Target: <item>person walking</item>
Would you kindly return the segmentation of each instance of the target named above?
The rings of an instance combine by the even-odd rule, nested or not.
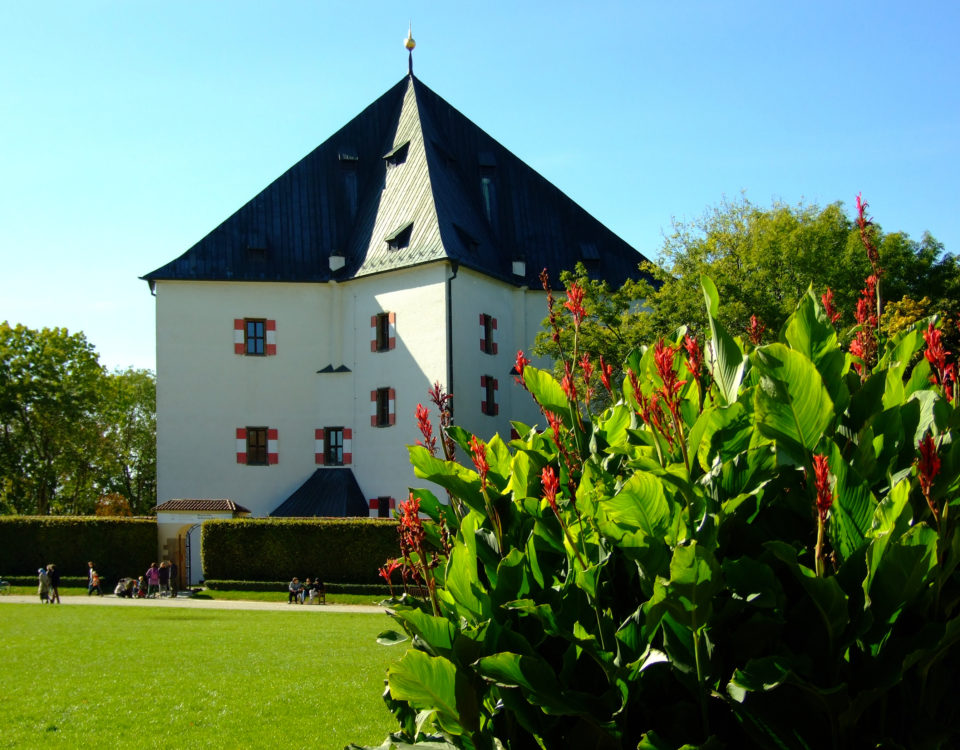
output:
[[[41,603],[49,603],[49,578],[45,568],[38,568],[38,592]]]
[[[147,597],[156,596],[159,591],[159,570],[156,562],[153,562],[148,570],[146,571],[145,576],[147,583]]]
[[[169,596],[169,587],[170,573],[169,562],[165,560],[161,562],[158,570],[159,590],[160,597],[165,597]]]
[[[46,568],[50,586],[49,599],[50,603],[60,603],[59,590],[60,575],[56,568],[55,564],[51,563],[46,566]]]
[[[92,595],[94,588],[93,583],[95,570],[94,569],[94,563],[90,560],[88,563],[88,596]]]

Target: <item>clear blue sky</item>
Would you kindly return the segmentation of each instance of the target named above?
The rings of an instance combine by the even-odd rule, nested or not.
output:
[[[654,258],[673,219],[692,220],[723,200],[744,194],[757,205],[844,202],[849,210],[861,190],[882,228],[919,238],[927,229],[952,252],[960,253],[960,204],[957,189],[960,142],[960,4],[953,2],[738,2],[569,1],[535,2],[256,2],[87,0],[71,3],[4,2],[0,16],[0,320],[83,331],[109,367],[154,367],[154,302],[140,276],[178,256],[407,73],[402,40],[412,19],[418,77],[643,253]]]

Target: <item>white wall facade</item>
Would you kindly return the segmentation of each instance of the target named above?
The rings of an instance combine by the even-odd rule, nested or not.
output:
[[[542,425],[543,419],[528,393],[515,384],[511,373],[518,348],[529,353],[546,311],[544,293],[516,287],[461,268],[455,274],[448,263],[437,263],[334,283],[210,282],[157,281],[157,421],[158,503],[177,498],[234,500],[257,516],[269,515],[318,469],[316,430],[332,427],[350,429],[349,464],[367,500],[389,496],[400,502],[410,487],[425,484],[414,476],[406,446],[420,439],[413,413],[418,402],[428,406],[436,428],[437,414],[426,393],[437,380],[454,394],[455,422],[486,440],[496,432],[509,441],[511,419]],[[271,338],[277,352],[266,357],[237,354],[234,321],[245,317],[276,321]],[[237,462],[244,445],[236,430],[263,426],[276,431],[275,463],[254,466]],[[371,351],[371,318],[381,312],[394,313],[395,345],[387,351]],[[371,393],[380,388],[393,388],[394,425],[373,426]],[[481,351],[480,315],[495,317],[497,353]],[[481,376],[497,379],[497,414],[483,413]],[[317,373],[327,367],[349,367],[349,373]],[[447,295],[451,298],[452,335],[448,335]]]
[[[157,407],[158,503],[177,498],[228,498],[250,509],[254,516],[268,515],[317,469],[315,430],[335,426],[351,429],[352,469],[366,498],[389,496],[402,500],[408,486],[416,484],[405,446],[419,438],[412,411],[434,381],[447,382],[445,265],[434,265],[352,280],[343,284],[206,282],[157,281]],[[275,356],[251,356],[235,353],[234,319],[259,318],[275,321]],[[277,430],[276,463],[264,466],[238,464],[236,429],[257,426]],[[371,352],[371,316],[381,312],[395,312],[396,347],[386,352]],[[387,387],[395,390],[395,425],[371,427],[371,391]],[[327,365],[346,365],[350,373],[318,374]]]

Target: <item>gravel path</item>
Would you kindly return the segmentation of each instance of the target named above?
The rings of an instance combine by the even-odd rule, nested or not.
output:
[[[266,602],[256,601],[199,599],[184,597],[157,599],[128,599],[110,595],[102,596],[61,596],[61,605],[48,606],[83,606],[174,607],[200,609],[253,610],[270,611],[284,611],[340,613],[386,613],[386,608],[372,605],[340,605],[336,604],[314,605],[291,605],[284,602]],[[0,595],[0,603],[28,603],[40,605],[38,595]]]

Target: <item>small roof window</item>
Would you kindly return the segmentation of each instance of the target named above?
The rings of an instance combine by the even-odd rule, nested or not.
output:
[[[492,169],[496,167],[496,160],[492,151],[481,151],[478,155],[478,162],[480,167]]]
[[[411,221],[396,230],[385,238],[389,250],[398,250],[409,246],[410,237],[412,232],[413,222]]]
[[[472,253],[476,253],[479,248],[479,242],[468,233],[464,228],[455,223],[453,225],[460,241],[466,250]]]
[[[340,162],[348,164],[354,164],[359,161],[359,157],[355,148],[349,147],[344,147],[339,150],[338,158]]]
[[[585,261],[592,262],[596,262],[600,260],[600,255],[595,243],[580,242],[581,258]]]
[[[405,162],[407,155],[409,145],[409,141],[408,141],[396,146],[389,152],[382,157],[390,166],[396,166]]]

